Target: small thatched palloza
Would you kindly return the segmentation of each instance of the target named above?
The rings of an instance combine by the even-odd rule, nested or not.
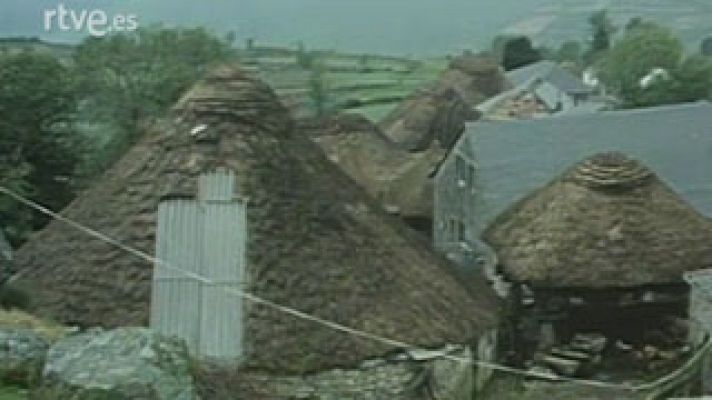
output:
[[[690,206],[643,164],[620,153],[602,153],[587,159],[572,168],[546,186],[534,192],[502,213],[485,231],[484,238],[495,250],[506,275],[515,281],[530,283],[533,287],[575,287],[588,288],[629,287],[662,284],[681,283],[683,272],[712,266],[712,222]]]
[[[690,206],[643,164],[620,153],[604,153],[595,155],[577,164],[545,186],[516,203],[494,220],[484,233],[484,239],[497,253],[499,270],[512,285],[509,294],[514,326],[518,327],[515,344],[521,357],[531,357],[533,353],[571,347],[582,334],[595,334],[614,349],[621,347],[632,349],[666,348],[676,351],[682,348],[686,337],[688,290],[683,281],[683,272],[712,267],[712,222]]]

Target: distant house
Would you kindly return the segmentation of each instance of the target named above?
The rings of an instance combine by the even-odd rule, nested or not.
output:
[[[594,112],[607,108],[611,100],[599,96],[596,92],[596,85],[587,84],[581,79],[557,63],[547,60],[538,62],[507,72],[506,77],[509,89],[483,102],[476,107],[477,111],[483,114],[484,119],[494,120],[532,118],[562,113],[577,112]]]
[[[551,112],[564,111],[575,107],[589,100],[593,93],[593,89],[585,84],[576,76],[555,62],[544,60],[510,71],[506,75],[507,80],[516,88],[526,88],[536,95],[546,106]]]
[[[480,122],[468,124],[466,131],[440,167],[435,181],[434,241],[437,248],[462,264],[470,266],[481,256],[489,253],[479,240],[483,229],[500,213],[576,161],[590,154],[605,151],[622,151],[649,165],[689,203],[704,214],[712,218],[712,106],[709,102],[631,110],[569,115],[549,118],[500,122]]]

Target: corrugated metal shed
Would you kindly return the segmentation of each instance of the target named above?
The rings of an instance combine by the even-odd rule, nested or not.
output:
[[[480,122],[469,124],[457,147],[459,152],[470,155],[477,165],[476,184],[478,188],[473,206],[478,222],[478,230],[486,226],[503,210],[532,191],[542,186],[569,166],[595,153],[609,151],[621,151],[645,163],[688,202],[705,215],[712,217],[712,104],[705,102],[680,105],[621,111],[615,111],[518,121],[496,122]]]

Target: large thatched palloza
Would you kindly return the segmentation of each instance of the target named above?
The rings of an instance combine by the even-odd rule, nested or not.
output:
[[[166,120],[159,123],[98,182],[63,211],[65,216],[109,235],[126,244],[153,253],[157,206],[164,196],[195,193],[199,175],[220,167],[235,171],[238,194],[247,197],[247,291],[268,300],[357,329],[401,340],[433,350],[450,344],[469,345],[497,324],[497,301],[484,282],[474,282],[466,289],[449,270],[447,261],[437,256],[418,236],[382,210],[380,206],[324,156],[321,150],[295,128],[291,117],[270,88],[235,66],[220,67],[186,94]],[[38,312],[63,322],[110,327],[145,324],[148,320],[152,264],[94,238],[56,220],[19,250],[18,267],[26,272],[20,282],[37,289],[35,303]],[[246,352],[240,375],[247,380],[250,371],[264,372],[268,383],[255,385],[268,398],[284,398],[268,391],[280,389],[271,378],[284,375],[291,394],[305,372],[319,373],[337,368],[356,369],[365,361],[382,358],[402,349],[333,330],[255,303],[246,308]],[[329,383],[331,391],[368,391],[368,380],[358,373],[350,381],[336,381],[328,375],[312,378]],[[387,379],[374,381],[401,390]]]

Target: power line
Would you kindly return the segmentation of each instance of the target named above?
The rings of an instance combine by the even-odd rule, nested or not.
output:
[[[622,390],[636,392],[653,389],[674,379],[699,360],[712,346],[712,340],[708,339],[705,345],[681,367],[670,373],[654,381],[637,385],[612,383],[603,381],[567,377],[541,372],[524,370],[482,360],[475,360],[448,354],[437,355],[441,358],[457,362],[531,378],[559,381],[597,388]],[[110,244],[135,256],[149,262],[177,272],[182,275],[207,285],[214,285],[213,281],[201,275],[174,266],[163,260],[127,245],[102,233],[63,216],[5,187],[0,185],[0,192],[35,210],[104,242]],[[309,314],[290,307],[279,304],[239,289],[218,286],[226,293],[238,296],[254,303],[263,305],[297,318],[313,322],[333,330],[354,336],[375,341],[390,346],[406,349],[413,349],[422,350],[417,346],[376,334],[349,327],[345,325]],[[24,270],[14,274],[7,283],[14,281],[23,275],[28,270]]]

